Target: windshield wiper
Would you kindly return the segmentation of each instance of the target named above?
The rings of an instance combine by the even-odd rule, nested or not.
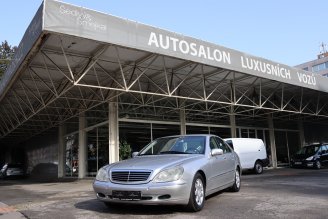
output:
[[[164,151],[160,152],[160,154],[190,154],[190,153],[178,151]]]

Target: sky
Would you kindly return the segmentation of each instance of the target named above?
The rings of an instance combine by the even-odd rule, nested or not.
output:
[[[161,1],[139,0],[65,0],[64,2],[84,7],[135,21],[200,39],[253,55],[292,66],[316,59],[321,43],[328,43],[327,13],[328,5],[328,0],[246,0],[169,0]],[[41,3],[41,0],[1,0],[1,8],[0,17],[1,23],[0,42],[7,40],[10,45],[18,45],[23,35]]]

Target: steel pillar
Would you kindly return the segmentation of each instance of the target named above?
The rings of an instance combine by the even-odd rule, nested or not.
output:
[[[109,110],[108,114],[109,120],[109,163],[113,163],[119,161],[119,136],[118,117],[118,105],[117,98],[113,98],[115,99],[111,102],[109,102]]]
[[[271,114],[269,114],[268,118],[269,134],[270,140],[271,156],[271,161],[273,168],[277,168],[277,161],[276,148],[275,139],[274,130],[273,119]]]
[[[230,122],[230,128],[231,134],[231,138],[235,138],[237,137],[236,130],[236,123],[234,111],[233,109],[234,109],[232,105],[231,107],[231,111],[229,116]]]
[[[65,157],[65,151],[66,151],[64,135],[66,134],[66,126],[65,124],[61,124],[63,125],[59,126],[58,139],[58,178],[66,177],[65,176]]]
[[[185,113],[185,109],[183,108],[184,109],[180,109],[180,133],[181,135],[185,135],[186,133],[186,120]]]
[[[300,119],[298,122],[299,135],[300,141],[300,147],[303,147],[305,144],[304,130],[303,123]]]
[[[86,125],[86,121],[85,114],[84,112],[79,115],[79,137],[78,162],[78,168],[79,166],[78,174],[78,178],[83,178],[86,176],[87,168],[87,152],[86,133],[85,129]]]

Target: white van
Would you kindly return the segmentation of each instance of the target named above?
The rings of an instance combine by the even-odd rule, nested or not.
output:
[[[228,139],[223,139],[227,142],[226,143],[230,145],[238,155],[240,159],[241,165],[243,170],[254,170],[255,173],[260,174],[263,172],[263,167],[267,166],[269,162],[267,156],[267,154],[265,146],[262,140],[261,139],[249,138],[226,138]]]

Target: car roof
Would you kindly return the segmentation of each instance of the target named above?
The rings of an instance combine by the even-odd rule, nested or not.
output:
[[[157,138],[157,139],[171,137],[179,137],[194,136],[201,136],[205,137],[209,136],[209,137],[213,136],[218,137],[217,135],[209,134],[188,134],[184,135],[175,135],[165,136]]]
[[[324,146],[328,145],[328,143],[315,143],[313,144],[312,144],[304,146],[304,147],[308,147],[319,146]]]

